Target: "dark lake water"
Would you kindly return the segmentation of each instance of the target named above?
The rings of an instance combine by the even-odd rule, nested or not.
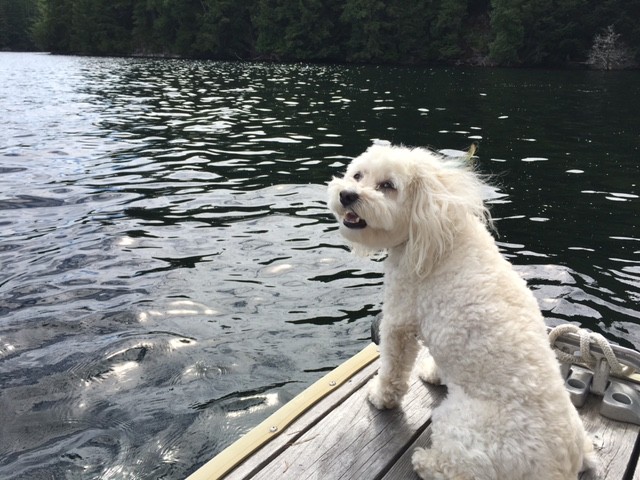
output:
[[[640,243],[639,218],[640,72],[612,72],[321,66],[69,57],[0,52],[0,438],[0,479],[181,479],[332,368],[367,345],[370,321],[381,308],[381,263],[350,256],[325,206],[325,183],[376,138],[404,144],[460,149],[479,139],[480,170],[493,176],[498,191],[491,203],[502,251],[529,281],[550,324],[569,321],[588,327],[626,346],[640,348]]]

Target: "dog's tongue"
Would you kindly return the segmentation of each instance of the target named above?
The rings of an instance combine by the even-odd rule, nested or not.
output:
[[[345,220],[350,223],[357,223],[361,220],[360,219],[354,212],[347,212],[345,216]]]
[[[352,229],[361,229],[366,227],[368,224],[355,213],[351,211],[345,212],[343,223],[345,227]]]

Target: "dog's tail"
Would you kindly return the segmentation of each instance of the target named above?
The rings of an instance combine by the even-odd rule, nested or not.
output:
[[[598,472],[600,465],[600,461],[594,447],[593,439],[589,435],[585,435],[584,439],[583,462],[580,472],[591,470],[595,472]]]

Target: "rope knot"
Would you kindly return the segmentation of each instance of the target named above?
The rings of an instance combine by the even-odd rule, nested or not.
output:
[[[572,364],[574,363],[583,365],[593,369],[598,361],[591,352],[591,345],[597,345],[602,351],[611,371],[614,375],[623,376],[628,375],[632,369],[620,363],[609,343],[603,335],[580,328],[572,324],[563,324],[552,329],[549,333],[549,339],[551,346],[554,350],[559,361]],[[555,347],[555,343],[558,338],[567,333],[573,333],[579,336],[580,346],[579,352],[569,353],[563,351]]]

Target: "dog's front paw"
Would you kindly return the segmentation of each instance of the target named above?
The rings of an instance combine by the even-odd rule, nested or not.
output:
[[[386,409],[391,409],[398,406],[402,397],[402,394],[394,390],[391,385],[383,383],[377,375],[370,383],[369,387],[368,398],[369,402],[379,410]]]
[[[441,377],[437,366],[433,357],[429,356],[428,358],[421,363],[418,372],[419,378],[425,382],[435,385],[441,385]]]

